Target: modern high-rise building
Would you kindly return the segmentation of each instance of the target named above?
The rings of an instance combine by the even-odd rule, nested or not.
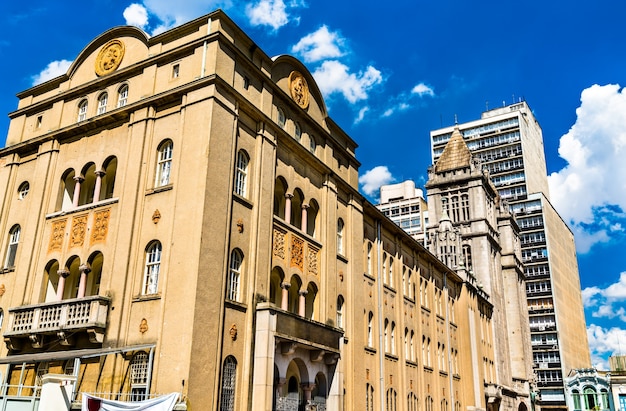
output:
[[[377,207],[386,216],[417,240],[423,241],[425,229],[428,223],[428,211],[427,204],[422,190],[415,187],[415,183],[409,179],[400,183],[380,186],[380,201]]]
[[[176,410],[408,410],[412,411],[529,410],[529,387],[520,385],[511,401],[499,402],[500,362],[512,361],[495,352],[493,318],[499,302],[465,276],[464,267],[450,268],[359,194],[356,143],[329,116],[319,87],[303,63],[288,55],[270,58],[220,10],[153,37],[134,27],[117,27],[100,34],[79,53],[66,74],[19,93],[18,109],[11,113],[6,147],[0,150],[0,246],[3,262],[0,274],[0,317],[5,346],[0,347],[0,410],[58,411],[70,409],[98,409],[98,401],[137,402],[168,393],[179,397]]]
[[[590,367],[590,359],[573,234],[549,202],[548,183],[542,133],[540,126],[527,103],[522,101],[514,104],[484,112],[480,119],[436,130],[430,132],[433,163],[437,162],[457,127],[460,131],[465,143],[475,158],[480,160],[489,174],[502,200],[506,201],[516,216],[520,229],[521,249],[526,281],[526,291],[532,343],[536,385],[540,395],[540,404],[542,408],[566,409],[564,386],[564,377],[570,370]]]

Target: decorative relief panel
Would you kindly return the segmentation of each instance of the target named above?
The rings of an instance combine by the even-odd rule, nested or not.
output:
[[[284,260],[285,258],[285,232],[274,228],[273,233],[273,255]]]
[[[63,241],[67,220],[65,219],[63,220],[55,221],[52,225],[51,235],[48,250],[48,252],[54,251],[62,249]]]
[[[78,216],[73,217],[72,221],[70,241],[69,248],[78,247],[84,245],[85,234],[86,232],[88,215],[84,215]]]
[[[121,41],[116,39],[110,41],[101,48],[95,62],[95,72],[100,77],[114,72],[120,65],[125,53],[125,44]]]
[[[297,267],[301,270],[303,270],[303,249],[304,241],[297,237],[292,235],[291,248],[291,267]]]
[[[314,274],[314,275],[318,275],[318,250],[309,246],[307,250],[307,266],[308,272]]]
[[[91,237],[91,244],[104,241],[106,239],[108,231],[108,224],[110,216],[110,209],[106,209],[95,213]]]

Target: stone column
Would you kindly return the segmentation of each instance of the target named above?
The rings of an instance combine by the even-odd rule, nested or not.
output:
[[[285,194],[285,217],[284,219],[286,223],[290,224],[291,222],[291,200],[293,196],[292,194]]]
[[[95,172],[96,176],[95,186],[94,188],[93,203],[99,202],[100,198],[100,194],[102,182],[102,178],[107,174],[103,171],[97,171]]]
[[[63,298],[64,290],[66,279],[70,274],[70,270],[61,269],[57,271],[57,273],[59,275],[59,279],[57,287],[57,300],[62,302]]]
[[[287,311],[288,311],[289,295],[289,289],[291,285],[291,284],[286,282],[282,282],[280,286],[282,290],[281,301],[281,309]]]
[[[301,387],[303,389],[305,404],[309,405],[310,403],[311,405],[311,399],[312,401],[311,394],[312,390],[316,387],[314,383],[303,383],[302,382]]]
[[[306,290],[302,290],[298,292],[299,296],[299,300],[298,315],[304,317],[306,313],[306,296],[309,292]]]
[[[84,178],[80,176],[78,176],[73,178],[75,182],[74,192],[73,199],[73,207],[77,207],[78,206],[80,194],[81,184],[84,180]]]
[[[78,291],[77,298],[82,298],[85,296],[86,290],[87,279],[88,275],[91,271],[91,269],[90,265],[86,263],[87,264],[81,264],[79,268],[80,274],[80,279]]]
[[[303,204],[302,207],[301,226],[301,230],[306,233],[307,231],[307,225],[308,221],[307,216],[307,210],[309,207],[309,205],[305,204]]]

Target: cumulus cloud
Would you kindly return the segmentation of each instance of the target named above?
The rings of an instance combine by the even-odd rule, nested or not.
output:
[[[125,20],[127,25],[135,26],[143,29],[147,26],[148,22],[148,12],[146,8],[141,4],[133,3],[126,8],[123,13]]]
[[[434,97],[435,93],[433,88],[423,83],[420,83],[413,87],[411,91],[412,94],[415,94],[421,97],[426,96]]]
[[[382,83],[383,79],[380,71],[372,66],[368,66],[365,70],[357,73],[349,73],[349,67],[336,60],[328,60],[323,62],[321,66],[316,69],[313,74],[322,92],[328,95],[339,93],[347,100],[352,103],[368,98],[368,92],[375,86]]]
[[[576,237],[578,251],[583,253],[588,251],[594,244],[624,237],[621,227],[626,221],[626,184],[619,183],[626,180],[626,169],[623,165],[626,149],[626,94],[618,84],[601,86],[594,85],[581,92],[581,106],[576,110],[577,118],[575,123],[571,128],[560,140],[559,155],[569,163],[561,170],[550,175],[549,180],[551,200],[563,218],[571,225]]]
[[[376,166],[359,177],[359,182],[361,186],[362,191],[368,196],[372,196],[378,194],[381,186],[383,185],[392,183],[395,179],[392,175],[387,166]]]
[[[127,24],[136,26],[151,32],[152,35],[157,35],[174,27],[180,25],[219,8],[228,9],[232,4],[231,0],[186,0],[183,2],[173,2],[169,0],[145,0],[141,3],[133,3],[124,10],[123,15]]]
[[[246,14],[250,20],[250,23],[254,26],[269,26],[276,30],[285,25],[289,22],[289,14],[287,13],[286,6],[283,0],[261,0],[256,3],[247,5],[246,8]]]
[[[62,75],[65,74],[72,63],[72,61],[64,60],[59,60],[57,61],[53,61],[48,64],[44,70],[42,70],[39,74],[32,76],[32,85],[34,86],[42,83]]]
[[[586,288],[582,291],[583,303],[586,309],[591,311],[594,318],[605,318],[609,319],[618,318],[622,321],[626,321],[626,309],[622,306],[626,300],[626,272],[622,272],[617,282],[603,288],[596,286]]]
[[[338,32],[331,32],[325,24],[316,31],[307,35],[298,41],[292,48],[292,52],[303,57],[305,62],[315,62],[326,59],[342,57],[345,53],[342,49],[345,43],[345,39],[340,36]]]
[[[609,370],[609,364],[605,361],[607,357],[614,354],[623,354],[626,347],[622,348],[626,341],[626,330],[615,327],[609,328],[604,328],[598,325],[592,324],[587,329],[587,334],[591,355],[592,364],[599,370]]]

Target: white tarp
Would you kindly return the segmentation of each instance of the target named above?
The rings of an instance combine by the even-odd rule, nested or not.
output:
[[[172,411],[178,398],[178,393],[173,393],[148,400],[135,402],[129,402],[109,400],[100,398],[86,394],[82,394],[82,411]]]

